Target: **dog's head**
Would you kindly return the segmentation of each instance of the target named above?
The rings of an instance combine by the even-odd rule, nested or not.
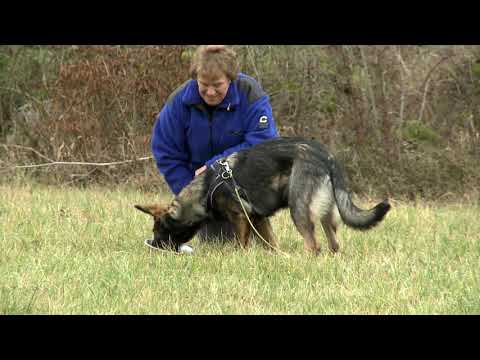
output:
[[[180,203],[175,200],[169,205],[160,205],[156,204],[152,205],[134,205],[136,209],[137,209],[154,217],[154,225],[153,230],[154,234],[153,245],[163,249],[174,249],[178,251],[178,246],[191,240],[200,226],[201,225],[182,219],[182,209]]]

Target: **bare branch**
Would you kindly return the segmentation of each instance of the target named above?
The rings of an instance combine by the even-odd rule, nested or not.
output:
[[[428,86],[431,78],[431,76],[436,68],[443,62],[451,58],[454,55],[449,55],[442,58],[430,69],[425,78],[421,87],[421,88],[425,89],[423,91],[423,97],[419,115],[418,118],[419,121],[422,121],[424,110],[425,109],[428,90]]]
[[[56,161],[52,160],[44,155],[40,153],[36,150],[30,147],[19,145],[14,145],[16,144],[10,145],[4,144],[0,144],[1,145],[6,148],[11,147],[28,150],[33,152],[36,154],[40,157],[52,163]]]
[[[374,118],[376,125],[378,122],[378,115],[375,97],[372,85],[372,80],[370,75],[366,57],[362,46],[359,46],[360,53],[363,65],[367,80],[366,83],[370,99],[370,102],[372,106],[372,110]]]

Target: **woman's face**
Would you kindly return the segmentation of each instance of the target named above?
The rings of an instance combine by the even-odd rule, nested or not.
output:
[[[223,100],[227,94],[230,83],[230,81],[225,74],[221,73],[217,73],[215,74],[198,74],[197,79],[199,90],[200,95],[202,98],[208,105],[213,106],[219,105]]]

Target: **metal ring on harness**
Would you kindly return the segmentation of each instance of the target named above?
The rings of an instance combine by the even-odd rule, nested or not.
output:
[[[226,180],[232,178],[232,170],[231,169],[224,171],[221,175],[222,179]]]
[[[227,161],[222,159],[218,159],[217,162],[219,164],[224,168],[224,170],[221,174],[222,179],[227,180],[232,178],[233,177],[231,168],[230,168],[228,163]]]

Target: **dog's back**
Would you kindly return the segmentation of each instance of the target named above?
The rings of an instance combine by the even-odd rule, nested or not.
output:
[[[382,220],[390,208],[389,202],[385,200],[370,210],[363,210],[359,208],[352,202],[351,195],[346,188],[343,172],[334,157],[319,142],[298,138],[277,138],[258,145],[246,151],[242,151],[236,154],[233,162],[235,177],[239,185],[244,189],[253,208],[257,213],[263,216],[269,216],[279,209],[289,207],[292,218],[298,230],[305,239],[305,246],[312,250],[317,249],[314,230],[316,221],[320,220],[327,236],[331,249],[335,251],[339,248],[335,236],[340,217],[346,225],[356,229],[368,229],[375,225]]]

